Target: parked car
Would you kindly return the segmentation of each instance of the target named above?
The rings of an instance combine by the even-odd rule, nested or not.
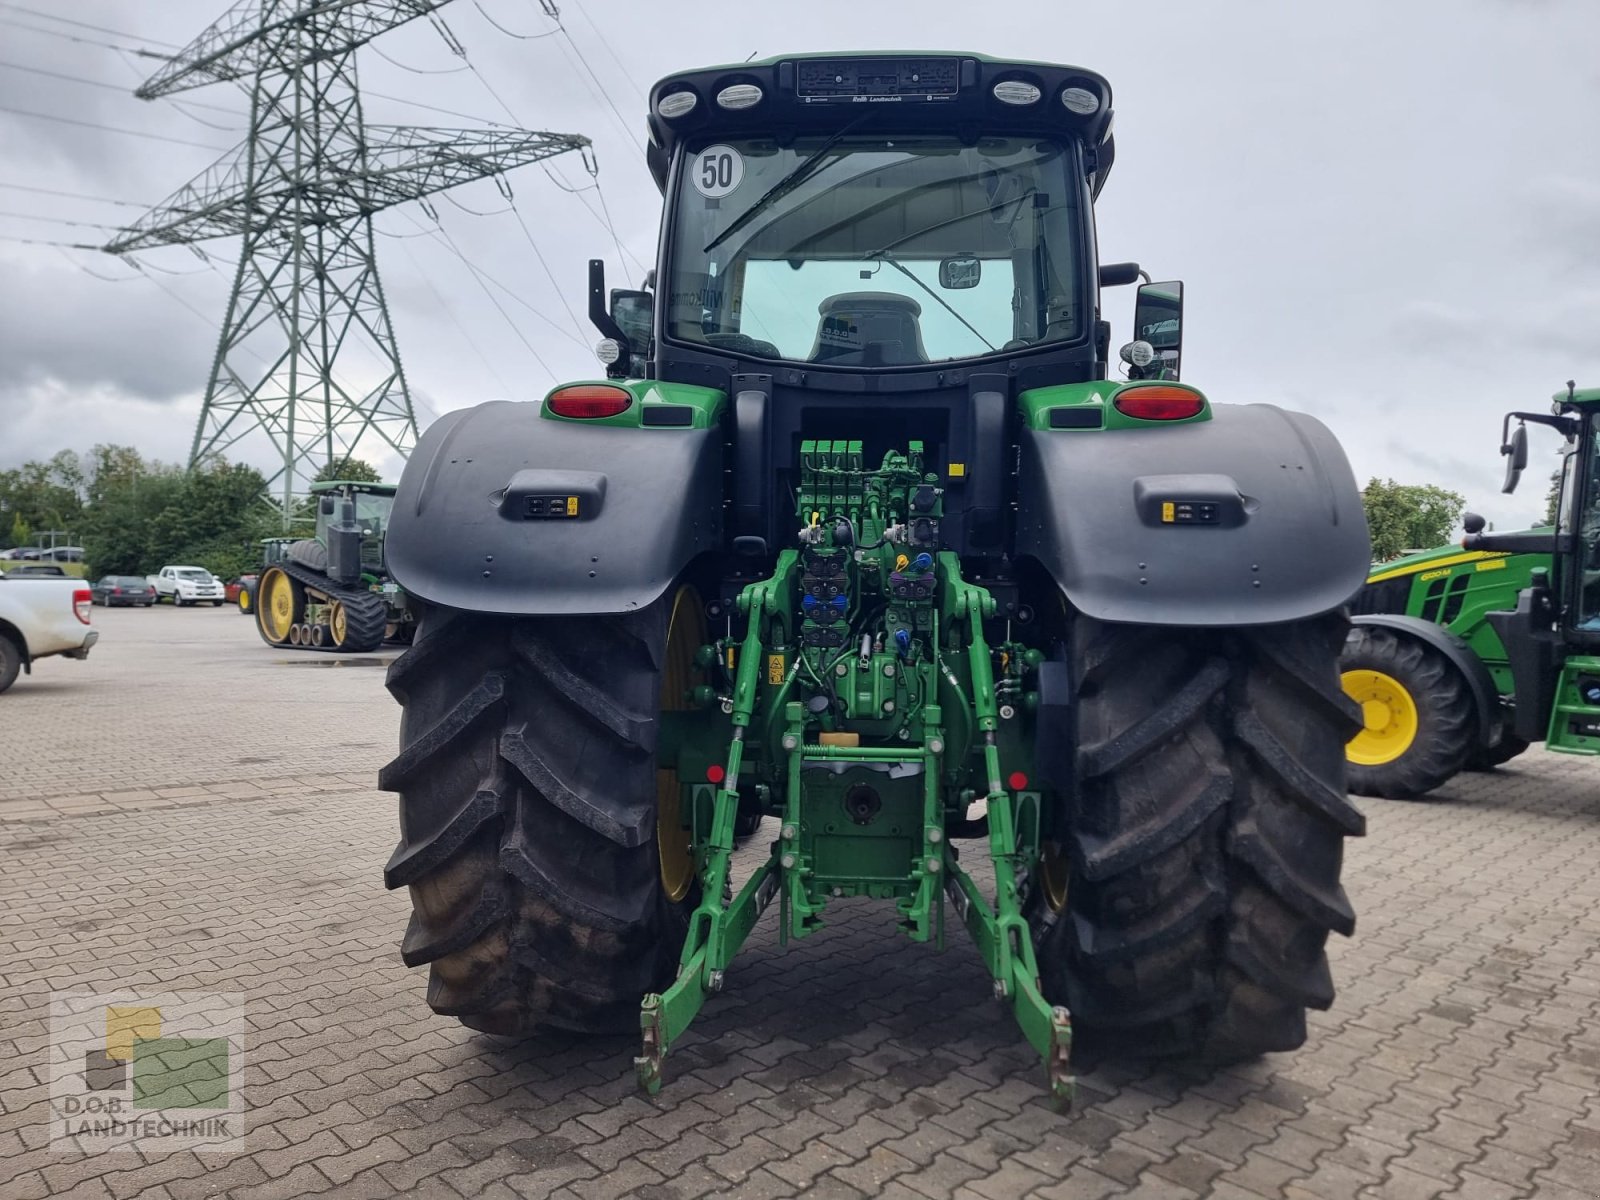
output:
[[[30,563],[9,568],[8,576],[12,578],[68,578],[67,573],[62,567],[48,564]]]
[[[98,631],[92,630],[92,596],[89,587],[80,581],[39,577],[18,579],[14,574],[0,575],[0,693],[9,688],[21,671],[31,672],[32,664],[43,657],[62,656],[83,661],[98,639]]]
[[[162,568],[159,573],[148,577],[148,582],[157,589],[158,600],[169,599],[178,607],[207,602],[219,607],[226,601],[224,585],[206,569],[194,566],[170,565]]]
[[[0,557],[9,561],[37,561],[40,557],[40,552],[37,548],[17,547],[0,553]]]
[[[157,591],[145,578],[125,575],[109,575],[94,583],[91,588],[93,602],[107,606],[134,606],[151,607],[157,600]]]

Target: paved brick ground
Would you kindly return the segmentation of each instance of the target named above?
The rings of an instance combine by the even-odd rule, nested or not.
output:
[[[378,873],[396,837],[392,799],[369,789],[396,726],[378,671],[290,666],[227,611],[101,615],[106,641],[88,664],[49,664],[0,700],[0,762],[45,752],[71,765],[0,796],[0,1196],[186,1197],[207,1195],[676,1196],[1106,1197],[1338,1198],[1600,1197],[1600,766],[1534,751],[1494,776],[1468,777],[1430,803],[1366,802],[1372,836],[1352,846],[1346,880],[1361,918],[1357,937],[1333,948],[1340,998],[1299,1053],[1208,1075],[1100,1064],[1082,1078],[1078,1113],[1062,1118],[1044,1104],[1038,1064],[989,995],[984,970],[958,930],[943,955],[897,940],[881,907],[843,904],[829,930],[780,954],[760,929],[653,1100],[634,1092],[630,1041],[551,1038],[517,1044],[473,1034],[426,1011],[420,972],[405,972],[394,953],[407,902],[382,890]],[[227,1156],[76,1156],[43,1148],[45,999],[53,987],[241,990],[255,1034],[244,1079],[254,1116],[247,1149]],[[317,711],[350,743],[342,751],[305,732]]]

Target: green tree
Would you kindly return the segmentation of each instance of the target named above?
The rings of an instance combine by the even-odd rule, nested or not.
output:
[[[1562,472],[1559,470],[1552,472],[1549,489],[1547,494],[1544,521],[1545,525],[1554,525],[1557,519],[1560,496]]]
[[[1445,543],[1465,508],[1465,498],[1458,493],[1433,485],[1411,485],[1373,478],[1363,490],[1362,497],[1371,536],[1374,561],[1386,561],[1411,550],[1433,547]]]
[[[362,459],[346,456],[327,462],[316,474],[313,482],[341,481],[346,482],[382,482],[382,476],[374,467]]]
[[[8,548],[29,545],[32,539],[32,529],[28,522],[19,511],[13,514],[8,539]]]

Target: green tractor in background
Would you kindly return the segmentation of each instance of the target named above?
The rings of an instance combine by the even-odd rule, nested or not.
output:
[[[1569,387],[1554,397],[1552,414],[1509,413],[1501,451],[1509,459],[1505,492],[1514,490],[1527,459],[1526,422],[1552,426],[1566,438],[1556,526],[1507,533],[1485,532],[1483,518],[1468,513],[1462,545],[1437,548],[1376,567],[1353,605],[1354,626],[1342,659],[1344,691],[1363,708],[1364,728],[1348,745],[1351,791],[1396,799],[1421,796],[1442,785],[1463,769],[1490,769],[1514,758],[1536,740],[1559,752],[1600,755],[1600,462],[1595,425],[1600,416],[1600,390]]]
[[[400,796],[401,838],[384,878],[412,895],[403,961],[430,968],[429,1005],[484,1032],[641,1030],[640,1082],[658,1088],[665,1058],[710,995],[732,984],[736,952],[770,905],[780,940],[814,935],[837,905],[877,900],[912,940],[943,944],[948,909],[970,931],[999,1001],[1042,1057],[1053,1093],[1067,1096],[1073,1031],[1109,1050],[1236,1059],[1301,1045],[1307,1009],[1332,1003],[1325,938],[1355,925],[1339,879],[1343,842],[1364,826],[1345,794],[1344,745],[1360,718],[1339,687],[1338,655],[1371,553],[1358,490],[1340,446],[1316,420],[1268,405],[1219,405],[1179,379],[1182,288],[1169,282],[1140,288],[1134,327],[1159,337],[1124,347],[1130,378],[1115,380],[1100,288],[1136,283],[1138,265],[1096,263],[1093,206],[1113,163],[1110,85],[1085,69],[955,54],[792,56],[670,75],[651,90],[647,163],[667,203],[658,263],[641,291],[606,291],[602,263],[590,263],[589,304],[608,378],[556,387],[540,404],[495,402],[445,415],[424,434],[399,484],[386,553],[419,618],[415,645],[391,666],[387,685],[404,707],[400,752],[380,781]],[[747,880],[731,879],[731,852],[743,816],[773,832],[770,854]]]
[[[241,615],[253,616],[255,607],[261,571],[284,560],[289,546],[301,539],[290,536],[263,539],[259,542],[261,565],[255,573],[241,575],[237,583],[236,608]]]
[[[386,641],[409,641],[414,627],[402,591],[390,578],[384,562],[384,542],[396,490],[394,485],[364,482],[330,481],[313,484],[311,490],[316,506],[316,532],[314,538],[296,540],[277,538],[264,541],[264,566],[241,607],[253,607],[259,634],[269,645],[361,653],[376,649]]]

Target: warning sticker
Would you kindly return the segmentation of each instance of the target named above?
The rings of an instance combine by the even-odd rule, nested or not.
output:
[[[689,165],[691,183],[700,194],[709,199],[720,199],[734,192],[742,181],[744,169],[742,157],[736,149],[727,145],[719,144],[707,147],[696,154]]]
[[[781,685],[785,678],[785,657],[780,654],[773,654],[768,656],[768,685]]]

